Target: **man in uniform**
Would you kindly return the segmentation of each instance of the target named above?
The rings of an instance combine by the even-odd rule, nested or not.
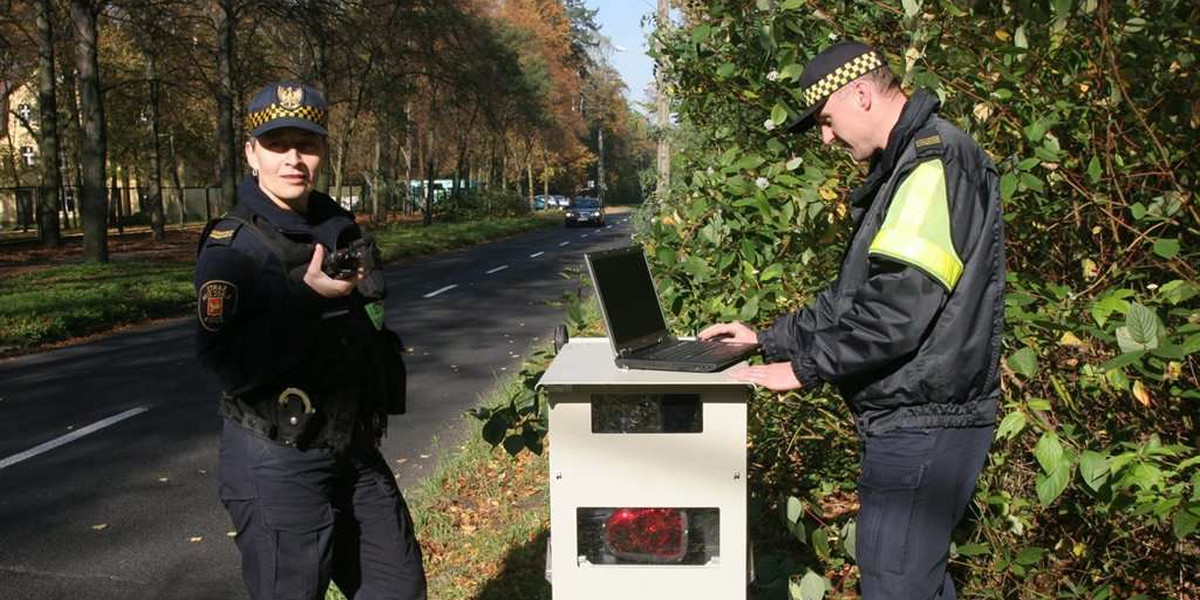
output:
[[[837,386],[854,413],[863,448],[856,544],[864,600],[956,598],[956,590],[946,570],[951,533],[971,498],[991,442],[999,392],[998,368],[1003,320],[1004,260],[998,178],[993,162],[966,134],[938,116],[939,100],[923,89],[906,98],[879,51],[862,43],[847,41],[832,45],[813,58],[800,79],[806,110],[789,128],[799,132],[818,124],[824,143],[841,145],[858,161],[871,161],[866,181],[848,196],[855,228],[835,283],[804,309],[782,317],[760,334],[739,323],[713,325],[700,333],[700,338],[761,343],[768,364],[732,371],[730,376],[781,392],[830,383]]]
[[[218,410],[224,418],[219,464],[220,496],[234,523],[244,579],[252,599],[322,600],[331,578],[349,599],[425,599],[425,577],[409,511],[378,446],[389,415],[403,412],[405,375],[400,340],[383,323],[383,273],[373,270],[374,259],[351,215],[328,196],[313,190],[314,180],[327,153],[326,103],[316,89],[284,81],[264,87],[247,107],[245,155],[253,174],[239,186],[237,207],[210,225],[202,237],[195,276],[198,299],[197,353],[202,364],[219,378],[223,391]],[[328,265],[325,256],[339,249],[344,252]]]

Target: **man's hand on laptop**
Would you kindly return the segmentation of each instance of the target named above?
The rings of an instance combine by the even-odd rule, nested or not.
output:
[[[736,322],[713,325],[701,331],[698,335],[699,340],[715,340],[732,343],[758,343],[757,333],[742,323]]]
[[[727,372],[728,376],[736,380],[748,382],[778,392],[800,389],[802,385],[796,377],[790,362],[778,362],[765,365],[750,366],[732,369]]]

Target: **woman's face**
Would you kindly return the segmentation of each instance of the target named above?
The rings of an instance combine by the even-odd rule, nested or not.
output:
[[[316,175],[326,152],[326,139],[322,136],[299,128],[285,127],[269,131],[256,138],[249,140],[245,145],[246,159],[251,168],[257,170],[259,186],[269,197],[290,207],[294,201],[304,201],[314,186]]]

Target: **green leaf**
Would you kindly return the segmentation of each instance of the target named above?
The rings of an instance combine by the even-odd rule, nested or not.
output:
[[[1200,293],[1200,286],[1188,281],[1180,280],[1173,280],[1162,286],[1158,291],[1159,295],[1169,302],[1173,305],[1177,305],[1190,299]]]
[[[1008,201],[1016,190],[1018,186],[1017,176],[1010,172],[1005,174],[1001,177],[1000,184],[1002,198],[1004,201]]]
[[[1027,188],[1039,193],[1044,191],[1044,184],[1040,178],[1033,174],[1028,172],[1023,172],[1020,176],[1020,182]]]
[[[843,530],[842,535],[843,548],[849,557],[853,560],[857,560],[856,553],[856,530],[857,528],[856,521],[852,520],[846,524]]]
[[[830,548],[828,542],[828,535],[823,528],[818,528],[812,532],[812,546],[818,557],[827,560],[829,557]]]
[[[693,42],[697,43],[701,43],[705,41],[710,37],[711,31],[711,26],[703,23],[694,28],[692,36]]]
[[[902,0],[902,5],[906,16],[911,18],[917,15],[921,9],[921,0]]]
[[[1137,202],[1130,206],[1130,210],[1131,214],[1135,220],[1140,220],[1145,217],[1148,211],[1146,207],[1141,202]]]
[[[1129,334],[1133,341],[1141,345],[1141,349],[1153,349],[1159,345],[1158,332],[1158,318],[1152,310],[1139,303],[1132,303],[1126,315],[1126,325]]]
[[[1154,253],[1165,259],[1171,259],[1178,255],[1180,248],[1180,243],[1178,239],[1174,238],[1161,238],[1154,241],[1153,248]]]
[[[798,64],[792,63],[784,67],[779,71],[780,79],[789,78],[787,79],[798,80],[803,71],[803,66]]]
[[[776,103],[771,111],[770,117],[773,122],[778,125],[785,124],[788,120],[788,111],[787,107],[780,103]]]
[[[1063,448],[1056,435],[1052,432],[1045,432],[1041,437],[1035,446],[1034,453],[1035,457],[1045,473],[1050,473],[1060,467],[1063,463],[1065,454]]]
[[[514,434],[509,436],[504,439],[503,444],[505,451],[511,456],[516,456],[521,450],[525,448],[525,440],[523,436]]]
[[[720,66],[717,70],[717,74],[719,78],[726,79],[730,77],[734,73],[736,68],[734,64],[730,62],[726,62]]]
[[[739,312],[739,319],[743,321],[752,321],[757,316],[759,309],[759,296],[751,296],[748,301],[744,304]]]
[[[1069,464],[1064,464],[1048,474],[1041,474],[1037,475],[1036,492],[1039,500],[1043,506],[1049,506],[1065,489],[1069,483],[1070,477],[1072,473],[1072,466]]]
[[[1126,33],[1136,33],[1142,31],[1145,27],[1147,23],[1145,19],[1135,17],[1127,20],[1125,26]]]
[[[1053,122],[1045,119],[1038,119],[1024,128],[1025,135],[1029,142],[1034,143],[1039,143]]]
[[[1200,503],[1190,503],[1180,508],[1176,513],[1172,521],[1172,529],[1176,538],[1182,541],[1185,538],[1195,532],[1200,522]]]
[[[797,523],[801,518],[803,514],[803,502],[794,496],[789,496],[787,499],[786,513],[787,519],[789,523]]]
[[[1107,457],[1095,451],[1087,450],[1081,454],[1079,467],[1081,476],[1085,484],[1094,491],[1099,491],[1107,479],[1109,469]]]
[[[503,440],[509,425],[507,421],[500,417],[499,413],[493,413],[483,427],[482,436],[493,448]]]
[[[779,277],[783,273],[784,267],[782,263],[773,263],[763,270],[759,278],[763,282],[770,281]]]
[[[1102,174],[1102,169],[1101,164],[1097,156],[1093,156],[1087,168],[1087,174],[1091,183],[1098,183]]]
[[[1145,354],[1145,350],[1140,350],[1122,354],[1107,361],[1100,366],[1101,371],[1107,371],[1120,368],[1139,361]]]
[[[1046,552],[1044,548],[1036,547],[1026,547],[1019,551],[1015,559],[1016,563],[1026,566],[1032,565],[1042,560]]]
[[[826,579],[811,570],[807,569],[800,582],[789,581],[789,593],[792,600],[823,600],[826,590]]]
[[[973,543],[962,545],[957,547],[957,553],[961,556],[975,556],[989,554],[991,551],[989,545],[982,543]]]
[[[1015,372],[1027,378],[1032,378],[1037,374],[1038,368],[1038,356],[1036,351],[1032,348],[1027,346],[1015,352],[1008,357],[1008,366]]]
[[[1026,418],[1024,413],[1018,410],[1015,410],[1008,413],[1001,422],[996,431],[996,438],[1011,439],[1016,437],[1026,427]]]
[[[1026,406],[1031,410],[1045,412],[1051,411],[1052,407],[1049,401],[1043,398],[1031,398],[1026,402]]]
[[[992,95],[998,99],[1002,100],[1006,100],[1011,98],[1013,94],[1012,91],[1006,88],[999,88],[992,91]]]

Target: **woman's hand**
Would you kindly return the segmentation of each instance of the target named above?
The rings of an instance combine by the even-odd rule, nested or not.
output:
[[[302,281],[321,296],[327,298],[335,298],[349,295],[355,287],[358,279],[362,278],[363,274],[360,270],[356,277],[348,280],[333,279],[323,272],[321,267],[325,256],[324,246],[318,243],[314,245],[313,254]]]

